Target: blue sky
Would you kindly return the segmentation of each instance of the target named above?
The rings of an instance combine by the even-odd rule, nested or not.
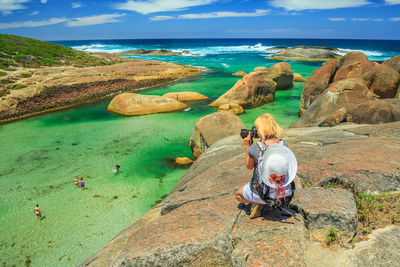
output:
[[[261,0],[145,0],[117,0],[113,1],[87,0],[0,0],[0,33],[5,33],[45,40],[123,39],[162,38],[306,38],[381,39],[400,39],[400,0]]]

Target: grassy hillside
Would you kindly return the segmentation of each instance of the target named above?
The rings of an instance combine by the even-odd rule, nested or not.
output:
[[[66,65],[70,65],[78,67],[105,65],[116,63],[118,60],[110,60],[93,56],[87,53],[75,50],[74,49],[38,40],[11,35],[5,34],[0,34],[0,69],[11,70],[15,67],[19,66],[26,67],[57,66]]]

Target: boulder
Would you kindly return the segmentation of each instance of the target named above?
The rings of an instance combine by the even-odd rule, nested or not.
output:
[[[349,113],[353,107],[358,104],[372,100],[375,95],[371,93],[362,81],[359,79],[348,78],[331,84],[328,89],[327,89],[315,99],[304,114],[299,119],[299,120],[292,124],[291,127],[306,127],[324,125],[324,121],[328,120],[331,123],[335,121],[327,118],[333,116],[332,118],[339,114],[332,115],[344,107]]]
[[[269,57],[270,59],[281,60],[304,61],[326,61],[333,58],[340,58],[341,56],[335,53],[332,49],[328,49],[321,47],[316,48],[312,47],[291,47],[293,48],[288,48],[280,51],[274,54]]]
[[[234,114],[239,114],[244,113],[244,111],[243,107],[237,104],[233,103],[228,103],[230,104],[224,104],[220,106],[219,105],[218,112],[223,111],[228,111],[233,113]]]
[[[163,95],[165,97],[177,100],[178,101],[184,101],[182,102],[189,101],[196,101],[208,99],[208,97],[196,92],[170,92],[172,93],[167,93]]]
[[[270,78],[267,72],[253,72],[243,77],[240,81],[239,79],[234,86],[224,94],[210,104],[210,106],[214,106],[217,107],[224,104],[233,103],[241,105],[244,108],[251,108],[259,106],[273,101],[275,94],[276,87],[276,83]]]
[[[306,82],[307,80],[307,78],[303,77],[301,74],[295,73],[293,75],[293,81],[296,82]]]
[[[349,52],[340,60],[339,65],[334,77],[334,81],[337,81],[348,78],[359,78],[374,66],[372,62],[368,60],[367,56],[361,52]]]
[[[329,116],[321,123],[317,126],[325,127],[326,126],[332,127],[337,125],[345,120],[347,116],[347,109],[343,107],[338,110],[334,112]]]
[[[337,233],[337,240],[344,246],[351,241],[357,232],[358,219],[357,216],[357,210],[352,193],[346,190],[342,189],[306,188],[296,190],[296,193],[291,204],[296,207],[305,219],[305,225],[307,229],[311,240],[315,240],[321,242],[325,242],[328,234],[331,227],[333,227]]]
[[[392,68],[385,65],[376,64],[367,70],[361,77],[364,82],[372,92],[378,95],[382,98],[393,98],[395,97],[400,84],[400,74]]]
[[[300,103],[300,115],[302,115],[308,108],[317,96],[319,96],[328,86],[338,66],[338,61],[335,59],[331,59],[320,68],[316,69],[311,75],[305,84],[302,93]]]
[[[383,62],[382,65],[385,65],[390,67],[397,71],[399,74],[400,72],[400,55],[393,57]]]
[[[193,131],[191,135],[189,144],[193,154],[196,158],[200,156],[206,149],[219,140],[225,137],[232,135],[239,135],[241,129],[245,127],[239,117],[230,112],[223,111],[221,112],[216,112],[205,116],[199,119],[195,125]]]
[[[174,159],[175,164],[180,165],[188,165],[193,163],[195,161],[187,157],[178,157]]]
[[[381,123],[392,122],[400,120],[400,108],[396,106],[381,100],[371,100],[357,105],[351,110],[352,120],[353,122],[361,124],[372,124]]]
[[[293,73],[289,64],[282,62],[276,64],[269,68],[265,68],[265,71],[255,71],[245,76],[240,80],[228,91],[209,105],[212,106],[219,106],[223,104],[231,103],[240,104],[244,109],[253,108],[273,101],[276,90],[291,88],[293,85]]]
[[[160,96],[152,95],[143,95],[132,93],[124,93],[118,95],[114,97],[110,103],[107,108],[109,111],[129,116],[134,115],[141,115],[181,110],[188,107],[187,105],[179,101],[169,98]]]
[[[246,75],[247,75],[247,73],[243,71],[239,71],[237,72],[236,72],[232,75],[235,76],[242,77]]]

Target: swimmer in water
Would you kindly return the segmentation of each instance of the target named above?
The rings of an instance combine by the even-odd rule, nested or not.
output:
[[[83,178],[80,178],[79,184],[81,191],[84,189],[85,184]]]
[[[79,185],[78,178],[79,177],[75,176],[75,186],[78,186]]]
[[[115,171],[118,172],[120,170],[120,166],[118,162],[116,165],[111,165],[115,167]]]
[[[34,209],[34,214],[39,217],[38,218],[40,221],[42,218],[40,209],[38,205],[38,203]]]

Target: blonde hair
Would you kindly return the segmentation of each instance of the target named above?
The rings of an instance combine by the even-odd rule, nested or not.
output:
[[[274,136],[279,137],[282,131],[282,129],[276,122],[271,114],[267,113],[260,115],[255,121],[254,124],[256,126],[258,135],[260,136],[262,140],[264,140],[266,136]]]

